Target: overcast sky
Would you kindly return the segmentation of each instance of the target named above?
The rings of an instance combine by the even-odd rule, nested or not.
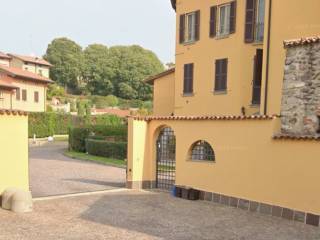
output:
[[[75,41],[84,47],[93,43],[101,43],[108,46],[117,45],[125,45],[138,44],[155,52],[164,63],[170,62],[174,62],[175,36],[175,14],[170,4],[170,0],[26,0],[1,0],[1,19],[0,42],[0,51],[12,53],[23,54],[43,55],[49,43],[56,37],[68,37]]]

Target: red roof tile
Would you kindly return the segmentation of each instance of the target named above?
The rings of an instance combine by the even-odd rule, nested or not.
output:
[[[231,115],[229,116],[146,116],[148,117],[135,116],[131,117],[135,120],[147,121],[158,120],[270,120],[280,117],[277,115],[261,115],[241,116]]]
[[[15,54],[8,54],[9,56],[17,58],[25,62],[33,63],[42,65],[49,66],[49,67],[52,66],[50,63],[43,59],[38,57],[26,56]]]
[[[155,80],[160,78],[166,76],[175,72],[175,68],[171,68],[167,70],[156,75],[150,77],[145,80],[143,81],[147,83],[153,84]]]
[[[288,40],[284,41],[284,47],[289,48],[287,47],[292,47],[297,46],[311,44],[315,43],[319,43],[320,41],[320,36],[312,36],[314,37],[309,37],[296,39]]]
[[[278,140],[295,140],[312,141],[320,141],[320,135],[309,136],[307,135],[298,135],[282,134],[277,134],[273,136],[273,139]]]
[[[13,83],[13,78],[7,75],[1,75],[0,73],[0,89],[10,89],[8,90],[18,89],[18,87],[16,87]]]
[[[19,110],[12,110],[0,109],[0,116],[3,115],[12,115],[17,116],[15,115],[23,116],[27,116],[28,114],[27,112]]]
[[[18,68],[13,67],[9,67],[2,65],[0,65],[0,71],[4,72],[15,78],[17,77],[29,80],[38,81],[45,83],[52,83],[53,81],[47,78],[43,77],[31,72]]]
[[[11,57],[10,57],[6,54],[2,52],[0,52],[0,58],[5,59],[11,59]]]

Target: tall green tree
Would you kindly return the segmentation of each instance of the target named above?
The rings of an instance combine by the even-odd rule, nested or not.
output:
[[[71,40],[66,38],[56,38],[49,44],[45,56],[44,54],[44,59],[50,62],[53,66],[50,72],[50,78],[63,86],[65,86],[78,92],[82,83],[82,73],[84,65],[84,59],[82,49],[78,44]]]
[[[87,88],[92,95],[101,95],[105,96],[113,93],[114,88],[112,83],[113,73],[113,69],[110,68],[108,51],[107,47],[101,44],[92,44],[87,47],[84,51],[84,61],[85,65],[84,70],[84,79],[87,84]]]
[[[132,46],[117,46],[109,48],[109,54],[110,66],[113,70],[114,76],[112,81],[115,89],[114,94],[119,97],[128,99],[129,98],[134,98],[143,100],[147,100],[151,98],[152,94],[152,88],[147,84],[142,81],[150,76],[158,73],[164,70],[164,66],[158,58],[153,52],[136,45]]]

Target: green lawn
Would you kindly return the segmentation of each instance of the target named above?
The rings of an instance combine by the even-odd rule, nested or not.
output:
[[[90,161],[102,163],[109,165],[121,167],[126,167],[126,162],[123,160],[113,159],[91,155],[84,153],[72,151],[67,151],[66,150],[65,155],[71,158],[77,159]]]

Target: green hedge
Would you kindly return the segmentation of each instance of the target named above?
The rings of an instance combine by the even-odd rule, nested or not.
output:
[[[114,142],[99,140],[90,139],[86,139],[86,151],[91,155],[101,156],[104,157],[116,159],[126,159],[127,155],[127,143],[125,142]]]
[[[126,125],[114,126],[102,125],[98,125],[94,126],[91,126],[74,128],[70,128],[69,133],[69,150],[77,151],[80,152],[84,152],[86,151],[85,140],[88,138],[92,140],[106,140],[114,142],[122,141],[126,141],[127,137],[127,127]]]
[[[31,139],[35,133],[38,138],[51,136],[55,134],[58,135],[68,134],[68,129],[71,127],[79,127],[87,125],[88,123],[92,125],[96,124],[103,125],[118,125],[123,124],[124,120],[116,116],[109,115],[91,116],[88,122],[87,118],[79,116],[74,116],[70,114],[57,113],[51,112],[46,112],[42,113],[29,113],[29,136]]]

